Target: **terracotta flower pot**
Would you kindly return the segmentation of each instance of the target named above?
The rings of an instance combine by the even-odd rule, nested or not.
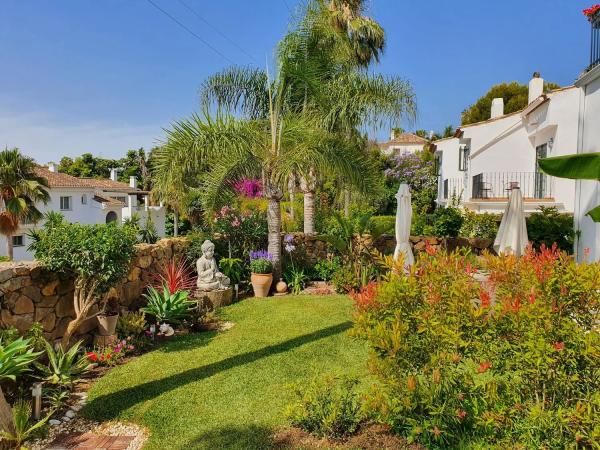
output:
[[[99,324],[98,329],[99,335],[104,336],[110,336],[115,334],[118,318],[118,314],[113,315],[100,315],[96,316]]]
[[[273,274],[261,274],[251,273],[251,281],[255,297],[266,297],[268,296],[273,279]]]
[[[275,289],[277,293],[278,294],[282,295],[287,293],[288,289],[288,286],[286,282],[281,278],[279,282],[276,284]]]

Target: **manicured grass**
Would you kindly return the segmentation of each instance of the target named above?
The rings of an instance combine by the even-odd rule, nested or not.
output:
[[[220,313],[224,319],[236,323],[232,329],[218,333],[202,333],[174,339],[162,347],[114,369],[96,383],[89,394],[89,401],[84,413],[88,417],[101,420],[118,419],[137,423],[148,428],[152,435],[145,449],[265,449],[270,447],[270,435],[278,426],[285,425],[284,410],[293,398],[289,387],[290,383],[307,380],[326,372],[361,376],[366,374],[366,345],[347,335],[351,325],[350,300],[340,296],[323,297],[287,296],[264,299],[249,299],[223,309]]]

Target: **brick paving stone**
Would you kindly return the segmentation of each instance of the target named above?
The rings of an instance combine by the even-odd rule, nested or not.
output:
[[[60,435],[55,440],[48,448],[48,450],[126,450],[127,448],[135,438],[135,436],[121,436],[99,435],[91,433],[79,434]]]

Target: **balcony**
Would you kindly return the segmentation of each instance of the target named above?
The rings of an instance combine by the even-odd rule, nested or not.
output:
[[[472,177],[472,183],[471,200],[496,201],[502,201],[507,199],[514,188],[519,188],[525,201],[553,201],[551,177],[545,174],[536,172],[483,172]]]
[[[464,180],[461,178],[451,178],[443,180],[443,189],[442,196],[443,200],[454,199],[459,199],[462,197],[464,190]]]

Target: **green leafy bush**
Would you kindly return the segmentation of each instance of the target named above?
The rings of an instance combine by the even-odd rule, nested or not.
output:
[[[527,219],[527,225],[528,237],[535,247],[538,248],[543,244],[547,247],[551,247],[555,242],[559,249],[572,254],[575,234],[573,218],[572,214],[559,213],[556,207],[548,207],[540,206],[540,211],[532,214]]]
[[[331,281],[337,293],[344,294],[360,288],[360,284],[359,280],[356,275],[355,271],[351,268],[347,266],[341,266],[333,275]]]
[[[147,305],[139,310],[153,317],[159,323],[177,324],[190,317],[192,309],[196,306],[196,302],[188,300],[188,292],[184,291],[178,291],[174,293],[170,293],[166,284],[163,284],[163,290],[158,290],[153,287],[148,287],[148,293],[144,295],[147,301]]]
[[[251,251],[256,248],[262,248],[266,247],[267,241],[267,226],[266,213],[255,208],[242,211],[226,206],[215,214],[212,225],[212,231],[220,236],[217,250],[217,254],[223,255],[229,255],[236,258],[247,259]],[[263,203],[264,199],[254,199]]]
[[[329,376],[322,379],[314,380],[307,386],[303,384],[294,385],[294,392],[297,399],[295,403],[289,406],[286,414],[291,425],[299,427],[311,433],[332,438],[340,438],[355,433],[364,417],[362,411],[358,393],[356,387],[358,383],[357,379],[339,378]]]
[[[439,237],[457,237],[458,235],[464,220],[460,210],[454,207],[437,208],[432,216],[431,235]],[[429,234],[426,231],[425,234]]]
[[[19,338],[5,343],[0,338],[0,381],[10,380],[15,381],[18,376],[25,372],[30,371],[30,366],[43,352],[35,352],[29,339]]]
[[[223,258],[219,261],[219,265],[221,272],[229,278],[232,285],[239,284],[244,277],[246,270],[244,266],[243,261],[239,258]]]
[[[475,238],[482,238],[493,239],[496,237],[501,219],[501,216],[496,214],[486,213],[479,214],[472,211],[468,210],[463,212],[463,217],[464,219],[458,235],[462,237]]]
[[[341,258],[337,256],[332,256],[325,259],[318,260],[315,264],[313,268],[314,272],[319,280],[330,281],[337,270],[338,271],[342,265]]]
[[[32,425],[29,424],[32,417],[32,412],[31,403],[20,399],[14,403],[12,410],[12,415],[13,431],[0,431],[0,436],[3,441],[9,442],[12,448],[19,450],[28,450],[22,445],[28,440],[34,437],[39,430],[43,427],[51,416],[53,412],[52,410],[46,417]]]
[[[293,265],[290,265],[286,267],[284,274],[284,278],[292,294],[297,295],[304,289],[305,285],[309,278],[306,274],[304,269]]]
[[[119,316],[117,324],[117,331],[119,335],[124,338],[131,336],[139,336],[145,331],[146,327],[146,321],[145,314],[142,310],[138,312],[130,312],[126,314]]]
[[[378,380],[370,396],[373,413],[397,432],[432,449],[453,448],[593,448],[600,439],[600,334],[597,327],[600,319],[600,264],[577,264],[566,254],[543,247],[538,253],[531,249],[523,258],[487,256],[484,266],[489,272],[489,286],[482,285],[472,277],[474,269],[463,256],[430,250],[420,257],[408,276],[401,271],[390,274],[388,281],[354,295],[357,310],[355,332],[367,340],[372,350],[371,367]]]
[[[55,350],[50,343],[44,340],[46,356],[48,357],[48,365],[43,365],[38,363],[34,363],[41,379],[47,383],[65,389],[71,389],[74,383],[80,379],[81,375],[85,373],[89,368],[89,364],[85,355],[78,355],[82,342],[81,340],[66,351],[61,347]]]

